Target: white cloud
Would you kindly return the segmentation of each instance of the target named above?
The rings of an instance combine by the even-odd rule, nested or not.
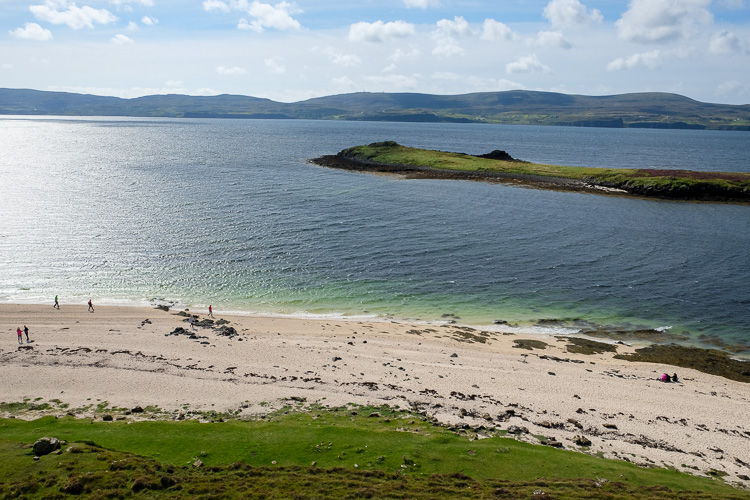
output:
[[[742,50],[742,44],[739,38],[734,34],[725,30],[715,33],[712,37],[709,43],[709,51],[714,54],[727,54],[741,52]]]
[[[222,1],[218,0],[204,0],[203,5],[203,9],[208,12],[216,11],[223,12],[229,12],[230,8],[228,4]]]
[[[284,1],[273,5],[256,1],[249,3],[245,0],[233,0],[232,6],[240,10],[245,11],[254,18],[250,22],[241,18],[238,28],[243,29],[247,29],[258,33],[262,32],[267,28],[272,28],[281,31],[294,31],[302,29],[300,23],[292,17],[292,14],[303,12],[293,4]]]
[[[550,21],[553,26],[566,27],[571,27],[591,24],[592,23],[600,23],[604,20],[601,13],[598,9],[589,10],[578,0],[551,0],[543,10],[544,17]]]
[[[123,5],[128,6],[132,3],[139,4],[148,7],[153,7],[154,3],[152,0],[136,0],[131,2],[130,0],[109,0],[110,4],[117,6]]]
[[[229,68],[223,66],[219,66],[216,68],[216,72],[221,75],[242,75],[247,74],[247,70],[244,68],[236,66]]]
[[[363,41],[378,43],[398,38],[404,38],[415,34],[415,30],[414,25],[398,20],[398,21],[383,23],[383,21],[377,21],[372,23],[360,22],[351,25],[348,36],[349,40],[358,42]]]
[[[67,6],[49,1],[43,5],[33,5],[28,8],[36,18],[54,24],[64,24],[73,29],[89,28],[93,29],[95,24],[109,24],[115,22],[118,18],[106,9],[95,9],[88,6],[78,7],[74,4]],[[58,8],[67,8],[67,10],[58,10]]]
[[[407,52],[398,47],[389,57],[388,55],[388,60],[393,61],[395,64],[403,60],[414,59],[420,55],[420,51],[416,49],[412,49]]]
[[[152,17],[146,16],[144,16],[141,20],[141,22],[145,25],[149,26],[153,26],[159,23],[158,19]]]
[[[556,31],[540,31],[532,44],[548,48],[557,48],[568,49],[573,48],[571,44],[564,36],[562,32]]]
[[[331,47],[329,47],[324,50],[324,52],[332,63],[338,66],[345,67],[350,67],[355,66],[361,64],[361,59],[357,55],[349,54],[345,54],[338,52]]]
[[[134,43],[133,39],[125,35],[121,34],[116,34],[115,36],[111,38],[111,42],[115,44],[120,45],[130,44]]]
[[[506,64],[506,72],[510,74],[519,73],[530,73],[535,72],[550,73],[551,69],[539,60],[536,54],[531,54],[531,55],[520,58],[513,62]]]
[[[408,8],[420,8],[425,9],[429,7],[439,7],[441,4],[439,0],[404,0],[404,5]]]
[[[485,19],[482,30],[481,38],[484,40],[493,41],[503,40],[508,41],[517,37],[510,28],[506,25],[493,19]]]
[[[15,30],[9,31],[9,34],[19,39],[42,41],[47,41],[53,39],[52,33],[48,30],[35,23],[30,23],[26,22],[23,28],[18,28]]]
[[[519,89],[525,88],[522,84],[505,79],[497,79],[490,77],[484,77],[472,75],[467,75],[450,72],[437,72],[431,75],[432,79],[458,84],[458,88],[460,92],[466,92],[465,87],[469,86],[472,91],[497,91]]]
[[[280,74],[286,72],[286,68],[279,63],[273,58],[268,58],[264,60],[264,64],[270,73],[276,74]]]
[[[741,96],[750,94],[750,84],[741,82],[736,80],[729,80],[718,85],[715,90],[715,94],[723,98],[730,96]]]
[[[363,78],[364,81],[374,85],[378,88],[394,91],[415,90],[419,87],[419,82],[418,77],[394,74],[393,75],[379,76],[367,76]]]
[[[437,22],[437,29],[433,31],[432,36],[436,43],[436,47],[433,50],[433,54],[447,57],[457,55],[464,54],[464,49],[457,43],[459,38],[471,33],[470,27],[467,21],[461,16],[456,16],[453,20],[443,19]]]
[[[713,16],[707,9],[711,5],[711,0],[631,0],[629,8],[616,23],[620,39],[642,43],[663,42],[689,37],[699,24],[712,24]]]
[[[653,69],[659,66],[661,55],[661,50],[654,50],[649,52],[634,54],[626,58],[618,58],[614,60],[607,65],[607,70],[611,71],[628,70],[641,66]]]
[[[135,31],[139,29],[139,28],[136,22],[130,21],[126,27],[126,30],[129,31]]]

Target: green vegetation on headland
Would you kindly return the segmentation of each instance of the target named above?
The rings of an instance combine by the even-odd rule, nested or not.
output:
[[[699,477],[647,464],[639,466],[624,460],[608,460],[575,451],[557,449],[551,436],[534,436],[543,446],[529,444],[505,437],[506,433],[492,428],[444,427],[423,414],[398,411],[388,407],[303,407],[301,402],[254,421],[218,420],[206,424],[195,421],[131,421],[45,417],[32,421],[0,419],[0,498],[67,498],[71,495],[87,498],[295,498],[429,498],[684,499],[749,499],[750,493],[724,484],[719,471],[702,471],[714,478]],[[32,444],[45,435],[64,441],[59,450],[35,459]]]
[[[397,174],[415,178],[438,178],[520,183],[537,188],[647,197],[681,200],[723,201],[750,202],[750,173],[706,172],[682,170],[630,169],[613,169],[535,164],[514,159],[501,150],[480,156],[406,147],[389,140],[346,149],[335,155],[325,156],[312,160],[316,164],[341,169]]]
[[[750,105],[730,105],[700,102],[677,94],[655,92],[597,96],[589,96],[520,90],[449,95],[438,95],[414,93],[378,93],[362,92],[321,97],[293,103],[284,103],[250,96],[232,95],[204,96],[170,95],[152,95],[132,99],[23,89],[0,89],[0,115],[125,116],[195,118],[268,119],[293,119],[454,123],[472,123],[622,128],[662,128],[685,129],[750,130]]]

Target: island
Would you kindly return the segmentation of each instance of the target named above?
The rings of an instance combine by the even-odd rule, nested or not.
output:
[[[406,147],[393,141],[383,141],[345,149],[334,155],[326,155],[310,160],[314,164],[332,168],[397,175],[407,178],[468,180],[517,184],[533,188],[595,193],[604,195],[629,196],[687,201],[702,201],[746,203],[750,202],[750,173],[655,169],[621,169],[563,166],[532,163],[513,158],[503,150],[495,150],[483,156]]]

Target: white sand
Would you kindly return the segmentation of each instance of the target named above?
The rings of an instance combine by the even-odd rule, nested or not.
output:
[[[105,401],[112,407],[155,406],[170,412],[169,419],[190,410],[240,411],[240,416],[258,415],[286,405],[285,398],[305,398],[306,402],[335,406],[353,403],[416,408],[447,424],[495,427],[525,426],[531,433],[518,438],[537,443],[533,435],[553,436],[568,449],[578,449],[572,440],[582,434],[593,442],[589,452],[646,465],[670,466],[699,475],[713,469],[727,473],[726,481],[750,487],[750,482],[737,476],[750,476],[750,385],[691,370],[612,359],[612,353],[590,356],[567,353],[563,339],[489,333],[487,343],[465,342],[466,328],[454,325],[435,326],[337,320],[320,320],[221,315],[240,335],[230,339],[209,328],[196,328],[197,340],[184,335],[165,335],[180,327],[191,330],[184,317],[151,308],[97,307],[93,314],[83,306],[0,305],[0,331],[6,332],[0,353],[0,402],[60,400],[72,409],[90,407],[82,415],[99,418],[95,405]],[[536,338],[551,344],[547,349],[530,351],[514,348],[513,339]],[[33,343],[17,346],[16,328],[28,325]],[[661,373],[677,371],[682,383],[668,384],[655,380]],[[46,412],[36,411],[16,416],[33,419]],[[617,346],[620,353],[632,348]],[[506,419],[508,409],[516,413]],[[45,413],[63,414],[60,409]]]

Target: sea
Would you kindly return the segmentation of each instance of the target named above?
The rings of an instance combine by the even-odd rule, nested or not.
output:
[[[500,149],[519,159],[541,163],[595,167],[681,169],[750,172],[750,135],[746,132],[375,122],[19,116],[0,116],[0,303],[50,304],[58,294],[60,304],[133,305],[166,304],[176,308],[233,313],[457,324],[497,331],[525,330],[543,335],[595,334],[608,339],[637,339],[724,347],[740,355],[750,355],[750,205],[677,202],[539,190],[510,185],[450,180],[412,180],[319,167],[307,160],[355,145],[391,140],[407,146],[480,154]]]

